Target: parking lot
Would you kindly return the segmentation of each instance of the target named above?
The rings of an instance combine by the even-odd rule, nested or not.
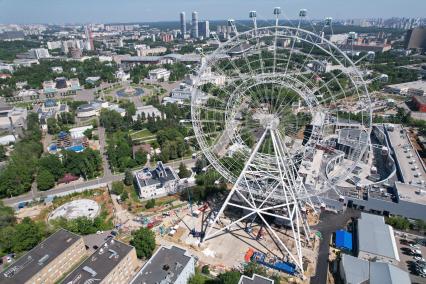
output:
[[[410,273],[410,278],[413,283],[426,283],[426,279],[420,276],[416,273],[414,268],[416,260],[414,254],[410,253],[410,249],[419,250],[423,258],[426,258],[426,247],[423,245],[417,244],[417,248],[409,246],[410,244],[414,244],[414,240],[418,237],[417,236],[404,234],[396,234],[396,241],[399,253],[400,259],[399,267]]]

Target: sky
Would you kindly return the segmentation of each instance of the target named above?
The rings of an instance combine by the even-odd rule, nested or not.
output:
[[[426,0],[0,0],[0,23],[15,23],[19,24],[38,23],[60,24],[69,23],[97,23],[178,21],[180,11],[186,11],[188,21],[192,11],[199,11],[199,20],[209,20],[234,18],[235,19],[247,19],[249,10],[257,10],[259,19],[271,19],[273,7],[280,6],[283,10],[284,18],[296,18],[299,9],[304,8],[308,10],[309,19],[321,19],[327,17],[332,17],[336,19],[355,18],[374,18],[378,17],[387,18],[396,16],[401,17],[426,17]]]

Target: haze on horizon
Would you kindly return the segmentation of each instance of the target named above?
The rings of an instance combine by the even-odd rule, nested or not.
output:
[[[408,17],[426,17],[426,0],[420,0],[320,0],[196,0],[159,0],[155,1],[147,0],[47,0],[0,0],[0,24],[14,23],[19,24],[42,23],[60,24],[69,23],[94,23],[179,21],[179,12],[185,11],[189,21],[191,11],[198,11],[200,19],[210,20],[231,18],[240,19],[247,19],[249,10],[257,10],[259,19],[272,19],[272,8],[279,5],[283,10],[284,18],[295,18],[299,9],[303,8],[308,9],[310,19],[320,19],[328,16],[338,19]]]

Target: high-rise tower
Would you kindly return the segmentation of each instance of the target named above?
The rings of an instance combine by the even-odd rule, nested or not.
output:
[[[203,39],[208,39],[210,36],[210,32],[209,21],[201,21],[200,23],[199,21],[198,28],[199,32],[199,36],[205,38]]]
[[[198,28],[198,12],[194,11],[193,13],[192,11],[192,20],[191,33],[191,37],[193,38],[197,38],[199,37]]]
[[[85,25],[85,29],[86,45],[86,49],[90,51],[90,50],[94,50],[94,46],[93,35],[91,29],[91,27],[87,25],[86,27]]]
[[[180,25],[181,37],[184,38],[185,38],[185,35],[187,31],[186,30],[186,17],[185,12],[181,12],[180,15]]]

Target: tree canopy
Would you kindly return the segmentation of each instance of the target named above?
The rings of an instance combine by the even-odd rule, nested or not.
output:
[[[151,257],[155,248],[155,233],[147,228],[140,228],[140,229],[132,233],[133,238],[130,242],[131,245],[135,247],[137,255],[138,258],[142,258],[146,259]]]

